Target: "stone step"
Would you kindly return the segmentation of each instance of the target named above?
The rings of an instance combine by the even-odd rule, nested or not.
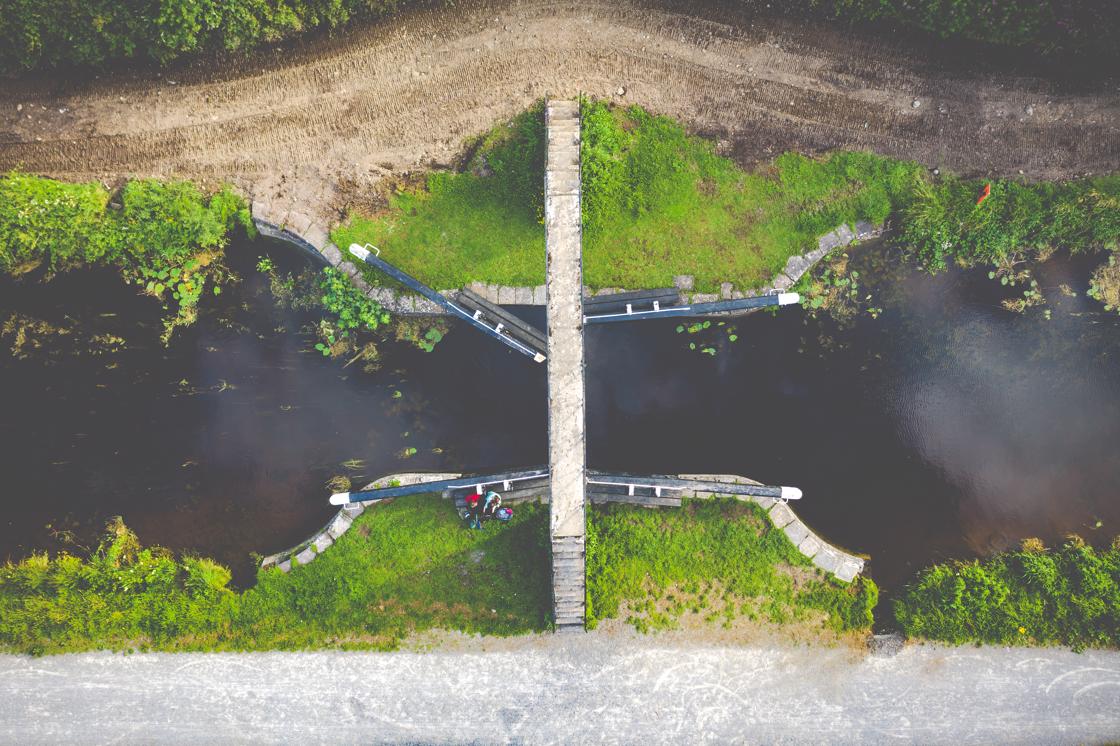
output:
[[[578,101],[568,100],[551,100],[546,104],[550,122],[554,121],[559,117],[573,118],[578,120],[579,112],[579,105]]]

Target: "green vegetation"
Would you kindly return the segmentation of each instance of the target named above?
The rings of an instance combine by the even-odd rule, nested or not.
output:
[[[536,505],[518,506],[512,523],[479,531],[468,531],[449,504],[432,495],[399,499],[368,511],[328,550],[310,564],[285,574],[276,569],[259,572],[257,586],[242,593],[229,589],[230,571],[206,559],[176,558],[166,550],[141,548],[135,535],[116,522],[105,540],[87,561],[65,554],[53,557],[38,555],[0,568],[0,645],[7,650],[40,654],[98,649],[237,650],[328,648],[391,649],[412,632],[441,627],[497,636],[545,629],[550,609],[546,508]]]
[[[127,59],[165,63],[189,53],[248,49],[315,28],[336,28],[354,18],[375,18],[397,9],[397,0],[180,0],[141,0],[137,2],[49,0],[9,0],[0,14],[0,69],[9,70],[76,65],[100,65],[114,60]]]
[[[66,0],[10,0],[0,16],[0,69],[9,71],[70,65],[102,65],[113,60],[132,59],[163,64],[185,55],[223,50],[245,50],[317,29],[335,29],[355,19],[372,19],[392,13],[405,3],[395,0],[147,0],[133,4],[99,0],[74,4]],[[1006,0],[997,3],[986,0],[802,0],[765,6],[768,13],[823,15],[852,22],[887,21],[930,32],[942,38],[963,38],[1044,52],[1071,53],[1114,60],[1117,56],[1115,41],[1120,25],[1112,0]],[[741,0],[744,6],[762,7],[752,0]]]
[[[583,151],[586,278],[592,286],[659,287],[671,285],[673,274],[694,274],[698,291],[716,291],[721,282],[731,282],[743,290],[761,286],[785,266],[787,258],[815,244],[816,238],[842,222],[881,221],[900,205],[919,166],[863,153],[841,152],[819,161],[791,153],[779,156],[770,167],[749,173],[714,153],[712,143],[686,134],[682,127],[666,117],[654,117],[638,107],[615,109],[602,102],[583,103]]]
[[[1007,285],[1024,287],[1023,297],[1007,303],[1018,311],[1043,301],[1024,264],[1061,249],[1079,253],[1120,245],[1120,174],[1059,183],[967,180],[951,175],[933,177],[917,164],[860,152],[837,152],[817,160],[789,152],[750,173],[715,153],[711,143],[688,135],[680,125],[636,107],[614,108],[601,101],[583,102],[582,153],[585,282],[592,287],[652,288],[671,285],[674,274],[694,274],[697,291],[715,292],[724,281],[745,290],[760,287],[784,267],[787,258],[815,247],[817,238],[842,223],[896,221],[895,243],[921,266],[935,272],[951,263],[993,266],[992,277]],[[397,188],[386,213],[377,217],[354,216],[334,233],[336,244],[375,243],[390,261],[436,288],[456,288],[474,281],[510,285],[536,285],[543,281],[542,182],[543,124],[538,106],[476,142],[462,173],[433,173],[423,185]],[[840,268],[799,287],[816,308],[880,311],[855,297],[859,281]],[[1098,295],[1108,292],[1108,276],[1101,276]],[[363,266],[371,283],[386,281]],[[991,193],[977,204],[985,185]]]
[[[375,218],[355,215],[332,235],[338,246],[371,243],[381,248],[381,256],[408,273],[438,289],[457,288],[475,280],[511,285],[536,285],[544,283],[543,181],[544,137],[542,105],[538,105],[472,143],[468,151],[473,153],[460,173],[432,172],[421,185],[400,185],[389,197],[389,212]],[[385,284],[388,279],[363,264],[358,265],[372,284]]]
[[[1027,48],[1046,53],[1069,53],[1117,59],[1116,35],[1120,30],[1120,17],[1112,0],[943,0],[917,2],[910,0],[808,0],[808,6],[855,23],[869,21],[890,21],[929,32],[946,39],[961,38],[1007,46]]]
[[[722,619],[728,626],[738,616],[779,624],[793,622],[838,632],[869,629],[879,592],[873,581],[863,578],[848,586],[827,578],[799,553],[781,530],[775,529],[763,511],[754,504],[730,499],[687,501],[681,510],[657,511],[622,505],[593,510],[588,525],[587,549],[588,625],[619,615],[625,603],[630,610],[628,621],[642,630],[673,628],[687,611],[703,615],[707,621]]]
[[[938,564],[923,571],[895,602],[894,613],[906,635],[954,643],[979,642],[998,644],[1061,644],[1077,648],[1120,645],[1120,540],[1109,549],[1098,552],[1073,536],[1060,550],[1048,551],[1036,540],[1028,540],[1021,551],[1005,553],[980,561]]]
[[[923,175],[915,177],[912,196],[902,212],[896,242],[912,253],[922,265],[932,270],[943,269],[950,260],[969,265],[990,263],[1005,271],[1019,261],[1036,258],[1043,252],[1064,249],[1075,252],[1117,247],[1120,242],[1120,173],[1107,176],[1060,183],[1047,182],[1027,184],[1006,180],[990,181],[991,193],[981,204],[976,204],[987,181],[965,180],[950,176],[935,180]]]
[[[176,326],[190,324],[196,316],[198,302],[207,285],[215,295],[229,274],[221,262],[230,231],[237,226],[253,233],[249,210],[243,199],[226,188],[207,199],[189,182],[131,181],[119,193],[119,204],[110,203],[110,193],[97,183],[70,184],[13,172],[0,180],[0,271],[20,276],[40,268],[47,274],[87,265],[106,265],[118,268],[126,281],[140,286],[143,292],[158,299],[170,315],[165,324],[165,342]]]
[[[762,285],[794,255],[841,222],[865,219],[880,222],[899,206],[911,188],[918,165],[860,153],[838,153],[821,162],[793,154],[780,156],[771,167],[750,174],[714,152],[710,143],[689,135],[669,118],[652,116],[640,108],[614,109],[603,102],[583,102],[582,136],[585,282],[593,287],[653,287],[671,285],[673,274],[695,274],[698,290],[714,291],[726,280],[746,289]],[[543,122],[539,105],[480,139],[460,174],[435,173],[418,187],[399,187],[390,197],[389,211],[378,217],[354,216],[333,234],[336,244],[374,243],[386,259],[436,288],[456,288],[474,281],[511,285],[536,285],[543,282]],[[371,282],[385,282],[372,271],[367,276]]]

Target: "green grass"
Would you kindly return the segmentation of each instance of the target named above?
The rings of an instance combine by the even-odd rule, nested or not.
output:
[[[674,274],[693,274],[699,291],[717,291],[721,282],[732,282],[743,291],[763,285],[785,266],[788,257],[816,247],[817,237],[842,223],[865,219],[879,223],[902,203],[918,165],[863,153],[839,152],[821,161],[790,153],[779,157],[770,165],[749,173],[715,152],[711,142],[689,135],[670,118],[651,115],[637,106],[618,110],[598,101],[584,102],[582,115],[585,235],[585,275],[592,286],[640,288],[670,286]]]
[[[466,530],[450,503],[432,495],[399,499],[365,512],[341,539],[311,563],[285,574],[276,569],[259,572],[257,585],[243,593],[228,589],[229,571],[207,560],[176,558],[164,550],[141,548],[135,536],[118,523],[91,558],[37,555],[0,569],[0,647],[16,652],[55,653],[94,649],[249,650],[330,648],[391,649],[412,632],[440,627],[490,635],[506,635],[546,629],[550,612],[547,509],[537,505],[518,505],[513,522],[479,531]]]
[[[383,258],[437,289],[458,288],[474,280],[520,286],[544,283],[543,175],[544,137],[542,106],[538,105],[506,124],[497,127],[473,145],[474,153],[460,173],[430,173],[421,186],[402,186],[389,195],[389,209],[377,218],[355,215],[331,234],[334,242],[344,250],[352,243],[378,245]],[[387,278],[362,266],[370,282],[386,284]]]
[[[791,256],[816,247],[816,237],[845,221],[885,219],[909,192],[917,165],[860,153],[838,153],[821,162],[789,153],[755,172],[746,172],[729,159],[716,155],[710,142],[688,135],[680,125],[665,117],[652,116],[637,106],[619,110],[597,101],[583,102],[582,147],[585,282],[593,288],[668,286],[676,274],[694,274],[698,291],[714,291],[726,280],[745,290],[765,284]],[[390,196],[388,211],[376,217],[353,215],[332,235],[336,244],[373,243],[387,260],[438,289],[457,288],[474,281],[508,285],[539,285],[544,277],[543,193],[544,129],[540,105],[482,137],[461,173],[433,173],[419,187],[401,188]],[[370,271],[370,281],[384,282]]]
[[[879,592],[873,581],[861,578],[849,585],[828,578],[810,564],[757,505],[729,499],[686,501],[682,510],[653,511],[626,505],[593,509],[588,525],[587,553],[588,625],[618,616],[625,605],[631,612],[627,620],[641,630],[673,628],[688,611],[712,621],[722,619],[729,624],[739,615],[777,624],[796,622],[819,624],[835,632],[869,629]]]

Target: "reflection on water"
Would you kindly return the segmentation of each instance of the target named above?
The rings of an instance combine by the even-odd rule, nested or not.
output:
[[[707,333],[721,339],[715,357],[689,350],[674,321],[595,326],[587,331],[589,461],[593,468],[653,473],[730,472],[805,490],[797,512],[829,540],[872,556],[871,573],[890,588],[933,560],[1005,549],[1027,535],[1056,541],[1070,531],[1101,542],[1120,532],[1120,459],[1114,446],[1120,435],[1120,320],[1083,297],[1090,262],[1055,258],[1036,275],[1052,306],[1052,320],[1009,313],[998,306],[1005,291],[981,272],[954,272],[934,277],[903,271],[880,246],[868,245],[852,257],[885,313],[843,329],[793,309],[736,320],[736,343],[716,326]],[[343,473],[357,482],[403,470],[485,470],[546,461],[545,369],[466,329],[456,328],[430,355],[389,341],[382,348],[383,369],[370,375],[320,357],[300,328],[315,317],[276,310],[251,264],[267,248],[293,266],[302,262],[287,249],[256,242],[230,250],[245,283],[207,302],[199,322],[164,349],[158,344],[158,309],[105,273],[85,272],[57,278],[44,289],[5,285],[0,310],[12,309],[128,339],[128,348],[111,354],[56,355],[51,364],[0,357],[0,461],[6,494],[0,553],[14,558],[41,547],[57,548],[60,529],[88,546],[109,516],[122,515],[144,541],[214,555],[248,577],[249,552],[271,553],[304,537],[328,517],[326,479]],[[1064,283],[1079,295],[1069,298],[1057,289]],[[540,324],[540,309],[525,312]]]
[[[933,560],[1007,549],[1028,535],[1056,542],[1071,531],[1101,542],[1120,532],[1120,453],[1120,320],[1083,296],[1091,265],[1100,258],[1051,260],[1036,275],[1052,306],[1052,319],[1046,322],[1038,311],[1018,316],[999,307],[1007,292],[980,270],[930,276],[899,269],[881,247],[870,245],[853,253],[864,278],[874,277],[875,304],[887,309],[877,321],[865,317],[847,330],[785,310],[776,317],[758,314],[739,322],[738,341],[711,358],[690,351],[672,323],[588,330],[590,455],[595,468],[638,471],[740,473],[771,483],[800,485],[806,496],[796,507],[808,523],[834,542],[872,556],[872,575],[890,588]],[[1070,298],[1058,289],[1063,283],[1079,295]]]
[[[91,545],[109,517],[120,514],[145,542],[198,551],[234,565],[243,580],[251,567],[250,552],[268,553],[296,543],[329,518],[327,479],[346,474],[357,484],[389,472],[499,467],[546,460],[543,367],[519,365],[502,347],[456,331],[430,355],[390,341],[383,346],[384,367],[373,375],[325,358],[311,348],[315,341],[298,330],[315,317],[276,310],[267,291],[267,282],[252,269],[256,254],[269,248],[295,266],[301,262],[288,247],[254,244],[231,248],[231,258],[245,279],[242,285],[207,301],[197,325],[178,333],[167,350],[159,344],[158,306],[124,286],[110,273],[83,272],[57,278],[44,288],[4,287],[0,304],[65,322],[65,317],[88,319],[89,332],[111,330],[130,341],[125,351],[107,355],[61,356],[51,365],[0,357],[0,471],[4,474],[5,514],[0,530],[0,557],[18,557],[36,548],[57,548],[52,531],[71,531],[80,546]],[[401,450],[416,447],[415,455],[402,459]]]

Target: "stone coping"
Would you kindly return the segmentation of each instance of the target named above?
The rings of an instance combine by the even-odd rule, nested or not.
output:
[[[326,525],[307,539],[295,546],[264,558],[261,563],[261,570],[276,566],[283,572],[289,572],[295,564],[306,565],[325,551],[351,527],[353,520],[367,509],[385,501],[381,500],[353,503],[343,506]],[[383,477],[365,486],[364,490],[377,489],[393,486],[402,486],[460,478],[462,473],[399,473]]]
[[[851,582],[864,570],[865,560],[830,544],[812,531],[801,521],[787,502],[764,496],[733,495],[736,499],[756,503],[766,512],[774,526],[782,530],[798,550],[818,568],[845,582]],[[681,479],[694,479],[727,483],[760,485],[761,483],[737,475],[705,474],[680,474]],[[711,493],[698,493],[685,490],[682,495],[699,498],[708,497]]]
[[[343,250],[330,242],[328,226],[304,213],[274,204],[263,198],[252,201],[252,216],[258,231],[263,235],[292,243],[306,252],[320,257],[330,265],[346,273],[361,291],[391,313],[404,316],[426,316],[447,315],[446,310],[428,299],[392,288],[371,286],[363,279],[357,267],[344,259]],[[843,224],[819,238],[817,248],[804,254],[789,257],[783,271],[778,273],[769,285],[741,292],[728,282],[722,283],[720,293],[690,293],[694,286],[694,277],[690,275],[675,276],[674,281],[685,303],[700,303],[737,299],[786,291],[801,277],[832,251],[850,245],[853,241],[876,237],[882,234],[883,228],[860,220],[854,227]],[[467,287],[489,302],[501,305],[545,305],[545,285],[531,286],[507,286],[473,281]],[[629,292],[624,288],[605,288],[594,291],[585,285],[584,297]],[[453,296],[459,289],[439,290],[443,296]]]

